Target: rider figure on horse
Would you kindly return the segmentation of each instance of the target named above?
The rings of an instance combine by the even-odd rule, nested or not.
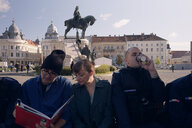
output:
[[[77,5],[73,14],[74,18],[73,18],[75,22],[75,23],[79,23],[79,21],[81,18],[80,12],[79,11],[79,7]]]

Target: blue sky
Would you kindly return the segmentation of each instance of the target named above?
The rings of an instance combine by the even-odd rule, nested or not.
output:
[[[64,31],[66,28],[64,25],[64,21],[68,19],[73,17],[73,13],[76,5],[78,5],[82,17],[89,15],[93,15],[97,20],[93,26],[89,26],[86,32],[86,35],[97,35],[101,36],[114,35],[124,35],[139,34],[143,33],[148,34],[153,33],[167,40],[170,45],[172,50],[190,50],[190,41],[192,41],[192,18],[191,14],[192,10],[192,0],[0,0],[0,35],[4,32],[6,27],[9,27],[12,23],[12,19],[14,19],[16,24],[25,36],[26,39],[35,40],[37,37],[41,40],[44,36],[47,30],[47,28],[51,23],[51,19],[56,27],[57,27],[59,35],[64,35]],[[68,35],[75,35],[75,29],[69,32]]]

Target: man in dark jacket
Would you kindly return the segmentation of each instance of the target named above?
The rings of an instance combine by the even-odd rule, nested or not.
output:
[[[165,88],[164,84],[159,77],[154,65],[153,61],[146,56],[142,54],[140,50],[136,47],[131,47],[133,48],[128,49],[125,55],[125,63],[127,64],[127,68],[124,68],[113,74],[112,83],[112,100],[116,116],[118,128],[162,128],[157,122],[158,114],[160,113],[161,109],[164,99],[165,92]],[[139,59],[136,57],[143,55]]]
[[[18,81],[12,78],[6,77],[0,77],[0,128],[14,128],[14,122],[15,122],[14,118],[12,114],[15,107],[16,102],[17,98],[20,98],[21,92],[21,87]]]
[[[192,128],[192,74],[188,74],[190,75],[185,76],[174,81],[170,83],[166,86],[168,93],[168,101],[166,102],[166,106],[168,109],[169,119],[169,124],[168,128]]]

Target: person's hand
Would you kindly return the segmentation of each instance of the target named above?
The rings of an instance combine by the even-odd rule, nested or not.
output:
[[[13,117],[16,118],[16,109],[14,109],[13,113]]]
[[[47,127],[42,125],[36,124],[36,126],[35,124],[36,128],[60,128],[55,126],[54,126],[51,122],[50,127]]]
[[[48,128],[44,126],[39,124],[35,124],[35,127],[38,128]]]
[[[139,62],[140,66],[148,71],[149,71],[151,77],[153,78],[157,78],[158,76],[158,74],[155,68],[153,60],[149,59],[149,56],[148,58],[145,54],[144,56],[147,58],[146,63],[143,63]]]

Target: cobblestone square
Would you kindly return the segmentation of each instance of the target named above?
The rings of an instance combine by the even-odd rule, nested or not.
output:
[[[178,78],[186,75],[192,72],[190,71],[192,70],[176,70],[173,72],[170,70],[158,70],[158,73],[160,77],[164,82],[166,84]],[[33,75],[34,73],[25,74],[27,73],[25,72],[21,72],[17,73],[0,73],[0,77],[4,77],[6,76],[11,77],[17,80],[22,84],[27,80],[36,76],[37,75]],[[110,83],[112,78],[112,72],[111,74],[97,75],[96,76],[102,79],[108,80]],[[63,76],[69,79],[69,81],[70,79],[72,83],[75,83],[76,81],[72,79],[72,76]]]

